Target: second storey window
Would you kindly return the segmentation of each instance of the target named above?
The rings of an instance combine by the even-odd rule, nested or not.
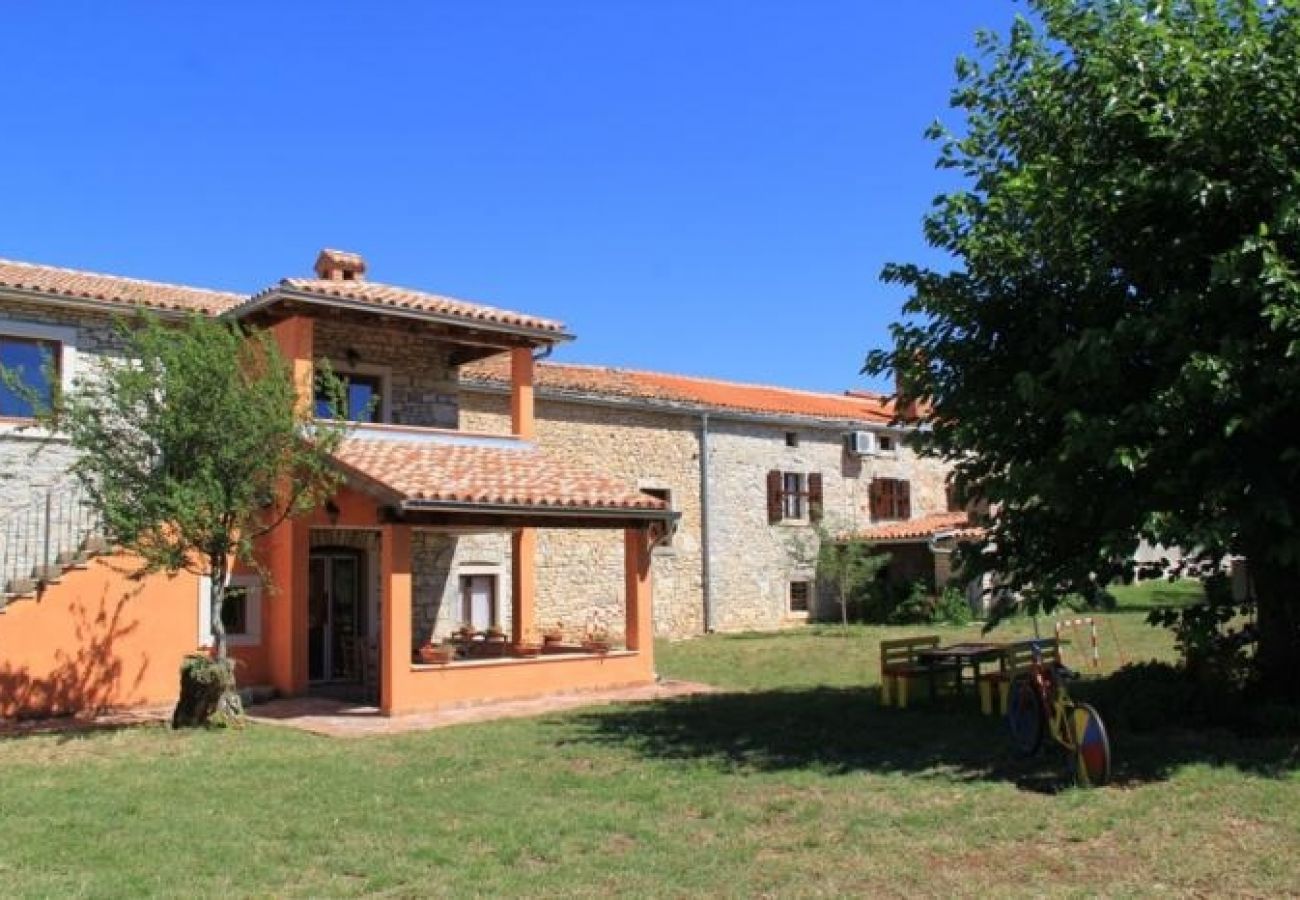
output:
[[[873,519],[885,519],[904,520],[911,518],[910,493],[910,482],[902,479],[884,478],[875,478],[870,484],[870,512]]]
[[[822,476],[818,473],[802,473],[773,470],[768,473],[767,484],[767,502],[769,522],[775,523],[785,521],[805,521],[818,522],[822,519],[823,499]]]
[[[344,408],[338,411],[349,421],[375,423],[383,421],[384,390],[384,378],[380,375],[343,372],[335,372],[336,377],[343,383],[343,398]],[[317,418],[326,418],[331,416],[330,398],[322,385],[317,385],[315,402]]]
[[[59,379],[61,345],[55,341],[0,334],[0,364],[8,374],[8,378],[0,379],[0,417],[21,418],[32,418],[40,408],[48,408],[53,399],[53,386]],[[17,384],[10,384],[12,378]]]

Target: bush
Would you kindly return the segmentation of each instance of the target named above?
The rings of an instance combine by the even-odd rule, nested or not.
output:
[[[903,588],[906,592],[887,614],[885,620],[891,624],[936,624],[943,623],[961,625],[969,623],[972,618],[971,610],[963,593],[955,587],[949,587],[937,596],[932,593],[924,580],[918,580]]]

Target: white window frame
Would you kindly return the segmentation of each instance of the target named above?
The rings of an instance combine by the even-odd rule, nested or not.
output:
[[[239,574],[231,577],[229,587],[244,589],[246,597],[246,620],[250,631],[240,634],[227,634],[227,641],[230,646],[257,646],[261,645],[263,581],[256,574]],[[210,646],[214,640],[211,631],[211,579],[204,575],[199,579],[198,624],[199,646]]]
[[[59,345],[60,388],[65,393],[70,392],[78,374],[79,356],[77,349],[78,328],[71,326],[64,326],[13,319],[0,316],[0,335],[24,339],[52,342]],[[0,434],[27,437],[35,439],[44,439],[50,436],[46,430],[34,428],[27,424],[31,419],[11,419],[0,421]]]
[[[350,364],[330,359],[331,370],[335,377],[344,378],[349,375],[355,375],[378,378],[380,382],[380,398],[378,424],[392,424],[392,366],[363,363]],[[362,427],[368,423],[356,423]]]
[[[782,522],[801,523],[809,521],[810,515],[809,476],[807,472],[789,471],[783,470],[781,474],[782,478]],[[792,477],[797,479],[797,490],[793,492],[787,490],[787,479]],[[791,498],[797,507],[798,515],[789,515]]]

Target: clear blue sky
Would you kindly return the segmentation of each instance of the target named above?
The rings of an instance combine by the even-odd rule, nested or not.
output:
[[[357,250],[369,260],[372,278],[563,319],[579,337],[556,358],[837,390],[864,383],[857,373],[865,351],[883,342],[902,295],[878,283],[879,267],[888,260],[935,260],[922,241],[919,220],[944,181],[921,131],[946,110],[954,59],[981,25],[1005,30],[1016,7],[1000,0],[942,0],[930,3],[666,0],[367,3],[293,2],[119,3],[4,3],[0,12],[5,57],[0,82],[0,256],[248,292],[290,275],[305,275],[322,245]]]

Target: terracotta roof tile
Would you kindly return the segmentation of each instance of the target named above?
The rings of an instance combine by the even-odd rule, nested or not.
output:
[[[588,471],[546,456],[533,445],[497,440],[489,444],[451,441],[406,440],[389,437],[380,439],[352,436],[345,439],[335,456],[344,468],[386,487],[408,501],[455,502],[485,507],[502,506],[548,509],[665,511],[668,507],[662,500],[639,491],[614,477]]]
[[[0,287],[33,292],[41,294],[132,306],[143,306],[149,308],[217,314],[247,299],[238,294],[196,288],[0,259]]]
[[[930,515],[906,521],[890,522],[870,527],[857,533],[853,537],[872,542],[901,541],[927,539],[941,533],[954,533],[957,538],[976,538],[982,534],[982,529],[972,524],[966,512],[950,512]]]
[[[561,322],[411,289],[363,280],[345,281],[299,278],[285,278],[277,286],[262,292],[253,299],[254,303],[279,289],[286,289],[326,299],[339,299],[386,308],[408,309],[456,317],[472,322],[514,327],[566,336],[565,327]]]
[[[827,394],[782,387],[731,382],[708,378],[587,365],[543,363],[536,367],[535,382],[539,388],[561,393],[590,394],[654,401],[759,414],[790,415],[858,422],[888,423],[892,419],[893,405],[882,396],[863,392],[853,395]],[[470,383],[509,384],[509,365],[506,357],[495,357],[462,367],[461,380]]]

